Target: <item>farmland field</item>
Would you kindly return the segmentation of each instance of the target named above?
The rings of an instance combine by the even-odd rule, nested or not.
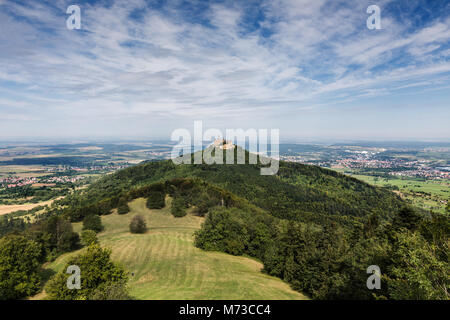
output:
[[[387,187],[400,194],[405,199],[414,205],[422,208],[426,210],[432,210],[444,213],[446,204],[450,197],[450,182],[447,180],[438,181],[434,180],[427,180],[425,181],[417,179],[385,178],[355,174],[351,176],[376,186]]]
[[[30,177],[37,177],[46,175],[49,173],[44,172],[44,167],[43,167],[39,165],[31,165],[27,166],[23,165],[1,165],[0,168],[0,177],[5,177],[13,175],[16,176],[25,178]]]
[[[4,215],[7,214],[21,210],[23,210],[27,211],[39,206],[51,205],[50,204],[55,200],[47,200],[49,201],[45,201],[37,203],[32,203],[16,205],[0,205],[0,215]]]
[[[129,286],[131,295],[138,299],[286,299],[307,299],[307,297],[291,289],[289,285],[277,278],[269,276],[261,272],[262,264],[251,258],[234,256],[218,252],[205,252],[193,246],[193,233],[199,229],[204,219],[190,214],[182,218],[174,218],[170,213],[170,198],[167,199],[168,206],[161,210],[150,210],[145,207],[145,199],[137,199],[130,203],[131,212],[125,215],[118,215],[115,211],[112,215],[102,216],[102,220],[105,230],[98,235],[101,245],[112,249],[112,259],[123,264],[128,271],[134,275],[130,276]],[[131,218],[137,214],[144,216],[147,222],[148,230],[146,234],[130,234],[128,227]],[[81,252],[78,251],[62,255],[58,259],[46,266],[46,270],[61,271],[70,257]],[[81,223],[74,223],[74,231],[81,232]],[[44,298],[46,294],[39,294],[35,298]]]

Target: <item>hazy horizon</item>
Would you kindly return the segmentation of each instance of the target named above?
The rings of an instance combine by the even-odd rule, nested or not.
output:
[[[22,144],[31,144],[40,145],[48,143],[52,145],[65,144],[115,144],[138,143],[168,143],[177,144],[177,141],[170,140],[170,137],[157,137],[153,138],[149,137],[79,137],[57,138],[39,137],[19,137],[8,139],[0,138],[0,146],[9,144],[13,145]],[[387,145],[396,143],[399,144],[425,144],[445,146],[450,146],[450,140],[446,139],[362,139],[347,139],[325,138],[284,138],[279,141],[280,144],[316,144],[320,145],[345,144],[355,144],[355,145],[368,143],[381,144],[385,144]]]

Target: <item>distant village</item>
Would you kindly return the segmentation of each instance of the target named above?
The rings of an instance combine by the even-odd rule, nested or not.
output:
[[[50,167],[45,169],[45,171],[50,172],[62,172],[69,171],[82,172],[103,171],[113,171],[125,168],[130,166],[130,164],[110,164],[108,165],[91,165],[83,167],[73,166],[64,166]]]
[[[285,161],[296,162],[330,168],[333,167],[337,168],[360,169],[388,169],[385,173],[393,176],[416,177],[424,178],[432,180],[439,179],[450,179],[450,167],[431,167],[428,161],[419,161],[417,160],[411,161],[400,159],[393,159],[386,160],[374,159],[375,152],[361,151],[352,151],[352,155],[338,159],[324,161],[316,160],[311,160],[310,158],[298,155],[281,155],[280,159]]]
[[[39,186],[52,186],[59,183],[65,184],[66,183],[74,183],[81,180],[87,178],[84,176],[58,176],[56,177],[30,177],[26,178],[20,177],[14,177],[0,178],[0,186],[4,188],[10,188],[21,187],[29,185],[38,187]]]

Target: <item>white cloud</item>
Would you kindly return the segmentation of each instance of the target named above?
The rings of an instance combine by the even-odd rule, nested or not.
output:
[[[108,8],[91,5],[82,6],[82,31],[65,29],[65,15],[38,2],[26,7],[16,4],[6,5],[18,15],[23,15],[28,21],[0,13],[0,29],[8,32],[0,37],[0,80],[15,82],[20,91],[7,93],[17,99],[23,98],[23,108],[31,101],[36,102],[30,112],[42,118],[69,118],[109,117],[153,115],[158,118],[231,117],[239,116],[248,117],[260,110],[274,113],[281,108],[305,110],[322,105],[322,95],[342,100],[389,94],[390,88],[397,82],[409,80],[419,83],[450,70],[450,66],[445,60],[445,51],[440,50],[450,37],[449,22],[436,22],[413,34],[406,33],[406,27],[395,22],[392,17],[383,17],[383,30],[372,33],[365,27],[365,2],[358,2],[354,7],[342,6],[342,2],[324,1],[266,1],[263,7],[267,18],[259,24],[272,31],[271,37],[263,37],[258,30],[249,31],[243,28],[244,9],[236,3],[232,6],[212,5],[203,15],[213,27],[186,18],[172,7],[163,12],[148,9],[145,1],[117,2]],[[400,57],[408,52],[412,59],[405,65],[384,67],[396,54]],[[129,19],[129,15],[135,8],[144,13],[142,20]],[[38,29],[36,21],[51,29],[51,33]],[[56,5],[62,9],[66,6],[63,0]],[[11,100],[3,99],[5,105]]]

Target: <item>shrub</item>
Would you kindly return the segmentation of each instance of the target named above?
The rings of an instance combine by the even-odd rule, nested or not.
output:
[[[171,213],[176,217],[182,217],[186,215],[186,212],[185,203],[184,199],[180,197],[175,197],[172,202]]]
[[[195,210],[195,212],[198,216],[202,216],[203,217],[208,213],[209,209],[207,204],[203,202],[200,202],[202,203],[198,204]]]
[[[48,281],[45,290],[49,298],[55,300],[78,300],[107,299],[112,296],[109,294],[112,290],[116,292],[122,293],[126,292],[126,287],[127,275],[124,269],[120,266],[112,262],[110,257],[111,251],[107,249],[103,249],[98,245],[90,245],[84,253],[70,259],[63,270]],[[81,288],[77,290],[72,290],[67,287],[67,280],[71,275],[66,273],[67,268],[71,265],[75,265],[79,267],[81,271]]]
[[[133,233],[145,233],[147,228],[146,225],[146,223],[143,217],[139,215],[137,215],[132,218],[129,228],[130,226],[130,232]]]
[[[87,215],[83,220],[83,226],[82,230],[92,230],[96,232],[97,233],[103,230],[103,226],[102,225],[100,216],[96,215]]]
[[[40,281],[39,274],[42,256],[41,247],[37,242],[28,240],[22,236],[12,235],[0,239],[0,300],[19,299],[34,294],[39,288]]]
[[[88,246],[92,244],[97,244],[98,242],[98,240],[95,231],[91,230],[85,230],[81,232],[81,241],[84,246]]]
[[[150,209],[161,209],[165,207],[165,193],[160,191],[152,191],[149,196],[147,200],[147,207]]]
[[[119,283],[114,283],[106,285],[107,286],[102,286],[96,289],[92,295],[92,300],[130,300],[131,298],[128,293],[128,290],[126,286],[125,282],[117,282]]]
[[[128,205],[128,200],[126,197],[122,197],[118,200],[117,205],[117,210],[118,214],[125,214],[131,211]]]
[[[128,204],[124,204],[120,206],[119,206],[117,211],[119,215],[120,214],[125,214],[129,212],[130,212],[130,208],[129,208]]]
[[[231,209],[217,208],[209,213],[203,225],[201,230],[197,231],[195,235],[195,245],[202,249],[210,251],[221,251],[235,255],[241,255],[245,253],[245,249],[249,244],[249,237],[247,227],[244,220],[240,217],[240,212],[236,209]]]

